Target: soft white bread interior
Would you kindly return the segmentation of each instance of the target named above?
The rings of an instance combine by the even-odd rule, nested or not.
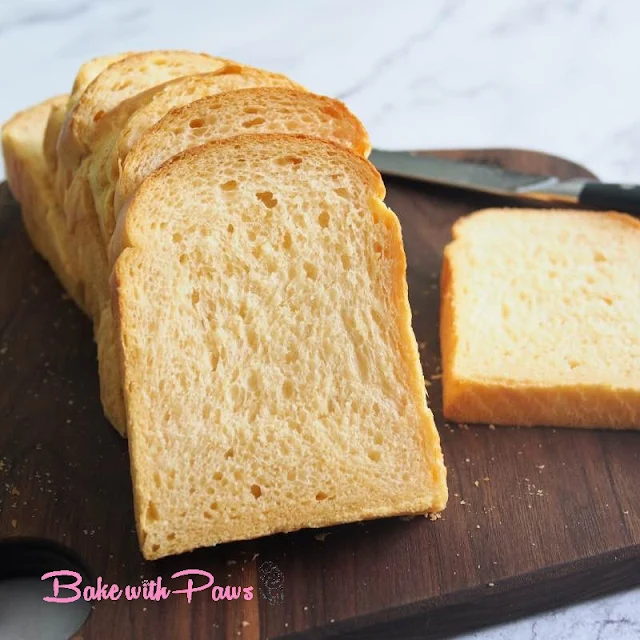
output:
[[[640,318],[637,307],[640,294],[640,222],[629,216],[615,213],[567,210],[492,209],[478,212],[458,221],[453,230],[453,241],[445,250],[442,276],[441,337],[443,370],[444,416],[450,420],[509,425],[542,425],[572,427],[640,428]]]
[[[119,220],[114,246],[119,247],[113,278],[113,302],[123,369],[137,525],[143,555],[151,559],[206,545],[286,531],[385,516],[434,512],[444,509],[447,497],[444,465],[432,414],[428,409],[407,294],[405,257],[398,218],[381,202],[385,192],[380,176],[365,159],[332,142],[301,136],[266,134],[235,137],[194,148],[169,161],[144,181]]]
[[[325,139],[332,140],[366,157],[371,149],[368,135],[362,124],[340,101],[295,89],[261,87],[234,91],[199,100],[171,110],[164,118],[144,133],[122,163],[116,190],[114,210],[118,210],[140,185],[145,178],[173,156],[187,149],[217,139],[245,133],[269,133],[306,132]]]

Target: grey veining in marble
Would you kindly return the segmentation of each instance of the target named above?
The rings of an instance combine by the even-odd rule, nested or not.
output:
[[[52,95],[68,91],[78,66],[91,56],[133,49],[182,48],[206,51],[285,73],[317,92],[341,97],[363,119],[376,145],[383,148],[527,147],[562,155],[587,165],[604,179],[640,182],[640,83],[638,79],[638,35],[640,4],[638,0],[279,0],[25,0],[0,0],[0,57],[3,75],[0,122],[19,109]],[[556,640],[571,638],[590,640],[628,640],[640,638],[640,589],[468,636],[476,640]]]

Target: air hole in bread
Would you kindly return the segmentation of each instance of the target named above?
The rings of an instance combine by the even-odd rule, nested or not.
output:
[[[192,304],[195,305],[200,301],[200,294],[198,290],[193,290],[191,297]]]
[[[203,517],[206,519],[212,519],[212,514],[210,512],[206,511],[203,512]]]
[[[228,233],[233,234],[235,230],[235,229],[234,225],[230,223],[227,227],[227,229]]]
[[[340,118],[340,116],[336,109],[330,106],[326,106],[321,109],[323,113],[333,118],[338,119]]]
[[[319,214],[318,219],[319,223],[322,228],[327,228],[329,224],[330,218],[328,211],[324,211]]]
[[[601,251],[597,250],[594,254],[594,261],[597,262],[605,262],[607,261],[607,257]]]
[[[189,126],[190,128],[195,129],[203,127],[205,123],[203,118],[194,118],[189,122]]]
[[[156,470],[156,472],[154,472],[153,477],[154,483],[156,487],[160,488],[161,484],[161,479],[159,474]]]
[[[377,433],[374,437],[374,442],[376,445],[380,445],[383,444],[384,439],[382,435],[383,434]]]
[[[218,353],[214,352],[210,354],[210,356],[212,372],[216,372],[219,363],[220,357]]]
[[[232,191],[237,189],[238,185],[237,181],[233,180],[229,180],[221,185],[221,189],[224,191]]]
[[[245,107],[242,111],[246,114],[256,114],[260,111],[256,108],[254,107]]]
[[[247,233],[247,236],[250,241],[254,243],[257,238],[257,235],[255,231],[251,230],[250,229]]]
[[[334,190],[336,194],[340,197],[345,199],[349,198],[349,194],[347,189],[343,187],[340,187]]]
[[[206,403],[203,407],[202,414],[203,420],[207,420],[210,418],[211,412],[211,406],[207,404]]]
[[[351,268],[351,264],[350,257],[346,254],[342,254],[341,256],[341,260],[344,270],[348,270]]]
[[[209,506],[210,510],[215,511],[218,509],[218,503],[214,501]]]
[[[283,248],[287,250],[291,248],[292,244],[292,241],[291,236],[289,232],[285,232],[283,242]]]
[[[315,497],[315,499],[318,501],[322,501],[327,499],[329,495],[322,491],[318,491]]]
[[[253,329],[249,329],[247,332],[247,340],[248,344],[254,351],[257,350],[258,344],[258,342],[257,335]]]
[[[243,128],[251,128],[259,125],[264,123],[265,119],[261,117],[257,117],[250,120],[248,120],[242,123]]]
[[[380,242],[376,241],[374,244],[374,251],[378,254],[382,254],[383,248]]]
[[[174,233],[172,237],[172,241],[177,244],[183,241],[183,236],[179,233]]]
[[[381,458],[381,456],[380,452],[376,450],[373,450],[368,452],[368,456],[371,460],[375,462],[379,462]]]
[[[261,487],[257,484],[253,484],[252,486],[251,484],[251,492],[253,496],[257,499],[261,497],[262,493]]]
[[[293,165],[291,166],[298,167],[302,163],[302,159],[300,157],[291,155],[283,156],[276,159],[276,164],[280,166]]]
[[[156,506],[153,501],[149,501],[147,505],[146,518],[149,522],[153,522],[159,520],[159,514]]]
[[[158,544],[153,544],[152,547],[152,552],[156,552],[159,551],[160,547],[160,545]]]
[[[234,450],[231,448],[226,451],[224,455],[225,459],[229,459],[234,457]]]
[[[102,119],[105,114],[105,111],[103,110],[99,110],[94,114],[93,119],[94,122],[97,122]]]
[[[130,78],[115,84],[113,88],[114,91],[120,91],[129,87],[132,85],[132,81]]]
[[[510,317],[510,315],[511,311],[509,306],[506,302],[502,304],[501,314],[503,319],[506,319]]]
[[[285,356],[285,363],[290,364],[297,361],[298,359],[298,354],[297,350],[293,348],[289,348]]]
[[[262,254],[262,247],[259,245],[257,245],[253,247],[252,251],[252,255],[258,260],[261,258]]]
[[[268,191],[258,192],[257,191],[256,196],[266,207],[270,209],[274,208],[277,204],[277,200],[272,192]]]
[[[293,384],[290,380],[286,380],[283,384],[282,388],[284,397],[288,399],[292,397],[294,389]]]
[[[214,472],[213,476],[214,480],[219,481],[220,481],[223,479],[223,475],[222,473],[217,471],[218,472]]]
[[[296,474],[294,470],[289,470],[287,473],[287,480],[291,481],[295,481],[296,477]]]
[[[289,419],[288,424],[289,428],[293,431],[300,433],[302,430],[301,426],[299,423]]]
[[[610,297],[606,296],[602,296],[601,298],[606,305],[611,306],[614,304],[612,299]]]
[[[317,278],[318,274],[318,270],[316,266],[308,262],[304,262],[304,269],[306,274],[308,278],[314,280]]]
[[[167,534],[166,538],[168,541],[172,541],[175,539],[176,535],[175,533],[171,533]]]

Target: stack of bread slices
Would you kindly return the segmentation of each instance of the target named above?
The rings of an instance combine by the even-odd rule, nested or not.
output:
[[[37,251],[47,260],[72,298],[92,319],[97,344],[102,401],[106,415],[120,433],[128,436],[137,527],[142,553],[150,559],[231,540],[385,516],[437,512],[445,507],[447,492],[439,438],[429,411],[407,297],[406,266],[399,221],[383,203],[385,192],[380,176],[366,158],[371,147],[364,126],[339,101],[311,93],[285,76],[203,54],[180,51],[154,51],[101,57],[81,66],[69,96],[56,97],[16,115],[4,126],[2,140],[10,188],[21,205],[25,226]]]

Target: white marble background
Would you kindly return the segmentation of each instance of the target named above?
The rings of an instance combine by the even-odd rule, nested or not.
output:
[[[0,122],[21,108],[49,96],[68,91],[78,66],[89,57],[123,50],[157,48],[184,48],[202,50],[286,73],[314,91],[341,97],[363,120],[379,148],[437,148],[507,146],[532,148],[562,155],[585,164],[604,179],[640,182],[639,0],[225,0],[0,0],[0,59],[2,63]],[[640,639],[640,590],[471,635],[476,640]]]

